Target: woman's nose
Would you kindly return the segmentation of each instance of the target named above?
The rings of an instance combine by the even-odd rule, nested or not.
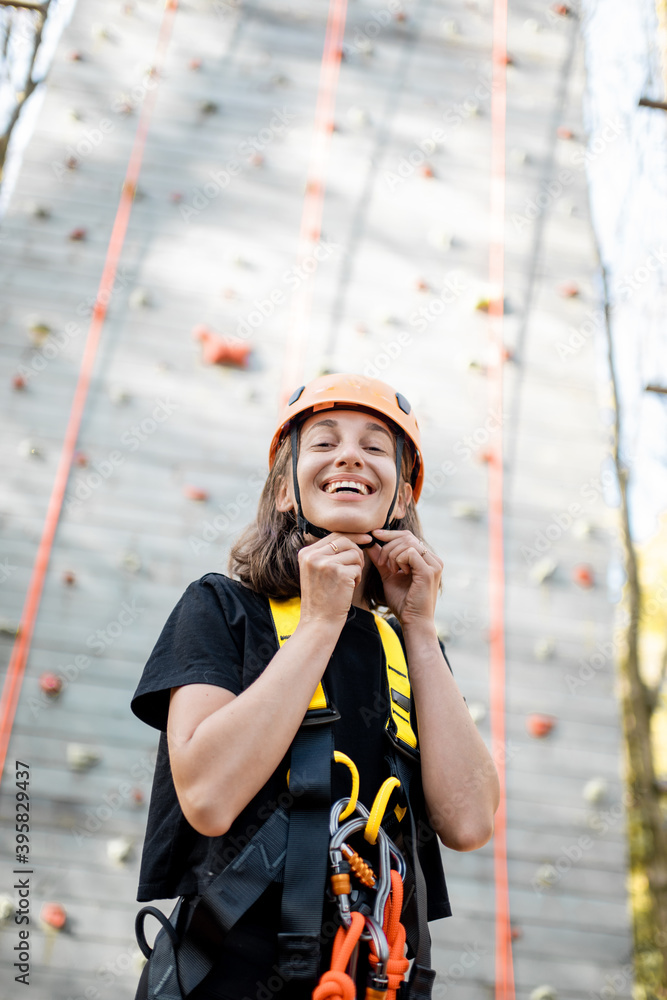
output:
[[[357,465],[359,466],[363,464],[363,453],[359,445],[351,441],[342,442],[335,463],[337,466],[348,465]]]

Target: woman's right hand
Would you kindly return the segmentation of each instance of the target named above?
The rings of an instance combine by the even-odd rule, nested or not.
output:
[[[353,598],[355,589],[361,582],[365,559],[364,551],[358,545],[372,541],[370,534],[346,535],[333,532],[325,537],[303,547],[298,553],[301,595],[301,621],[336,623],[343,627]]]

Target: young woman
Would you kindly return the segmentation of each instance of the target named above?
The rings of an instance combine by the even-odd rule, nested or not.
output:
[[[477,849],[491,837],[499,790],[493,762],[471,719],[437,637],[433,618],[444,563],[425,545],[415,509],[424,475],[417,422],[406,399],[381,381],[339,373],[322,377],[295,391],[285,409],[270,448],[270,469],[255,522],[232,549],[229,578],[212,572],[190,586],[171,615],[148,662],[133,701],[135,714],[162,732],[143,857],[138,899],[184,896],[177,932],[191,939],[212,938],[206,975],[189,995],[194,1000],[263,1000],[277,995],[289,1000],[310,995],[317,976],[329,965],[335,906],[324,891],[328,834],[320,841],[331,803],[351,793],[348,768],[333,763],[333,749],[350,757],[360,772],[359,802],[370,808],[381,785],[393,773],[403,785],[387,808],[387,832],[409,854],[406,892],[413,902],[403,911],[413,954],[423,947],[424,881],[430,920],[450,914],[437,840],[459,852]],[[229,899],[249,898],[247,909],[222,932],[213,920],[202,931],[200,897],[221,872],[232,879],[273,824],[286,817],[283,852],[276,851],[275,875],[253,896],[244,881],[232,884]],[[400,694],[390,639],[399,637],[412,684]],[[393,615],[389,637],[374,611],[386,607]],[[145,971],[136,996],[149,996]],[[292,626],[285,625],[282,608],[292,608]],[[357,974],[360,989],[367,969],[360,961]]]

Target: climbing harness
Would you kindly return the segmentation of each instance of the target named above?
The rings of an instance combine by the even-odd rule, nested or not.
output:
[[[369,812],[359,800],[359,775],[353,760],[334,748],[332,722],[341,717],[320,682],[291,747],[288,786],[290,803],[278,806],[266,822],[189,908],[182,898],[169,918],[152,906],[143,907],[136,919],[137,942],[149,962],[147,983],[149,1000],[183,1000],[200,984],[216,962],[221,939],[274,881],[283,881],[278,970],[287,983],[314,990],[314,1000],[355,1000],[354,978],[359,947],[367,944],[370,969],[366,1000],[393,1000],[409,966],[404,954],[406,941],[414,958],[409,980],[401,988],[401,1000],[429,1000],[435,973],[431,970],[426,887],[418,853],[419,839],[410,800],[410,785],[420,752],[410,719],[411,694],[407,666],[398,636],[385,620],[375,617],[385,654],[389,706],[385,729],[393,751],[387,758],[391,773],[380,788]],[[332,897],[336,903],[340,924],[334,944],[331,967],[320,982],[322,924],[329,866]],[[269,601],[279,646],[294,632],[299,619],[300,599]],[[353,780],[350,795],[331,804],[331,761],[347,766]],[[348,841],[360,831],[378,855],[375,870]],[[152,950],[146,940],[143,922],[151,914],[163,924]],[[400,800],[390,809],[393,795]]]
[[[280,416],[278,426],[271,443],[269,461],[272,467],[280,442],[289,434],[291,439],[292,477],[297,510],[297,523],[300,531],[322,539],[330,534],[329,530],[313,524],[303,514],[297,471],[299,447],[299,429],[302,422],[314,413],[335,408],[358,409],[375,414],[390,422],[394,429],[396,440],[396,485],[383,527],[390,528],[392,521],[392,512],[395,506],[401,477],[401,468],[406,439],[409,443],[412,457],[411,482],[415,502],[420,495],[424,474],[422,462],[419,428],[410,404],[404,396],[379,380],[363,376],[344,374],[333,374],[323,376],[297,388],[290,397]],[[361,548],[376,544],[374,540]]]

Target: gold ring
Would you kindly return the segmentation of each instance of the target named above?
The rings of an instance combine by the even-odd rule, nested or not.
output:
[[[332,541],[330,541],[329,544],[331,547],[334,553],[337,553],[339,550],[338,546]]]
[[[428,550],[424,547],[422,547],[420,554],[424,558]]]

